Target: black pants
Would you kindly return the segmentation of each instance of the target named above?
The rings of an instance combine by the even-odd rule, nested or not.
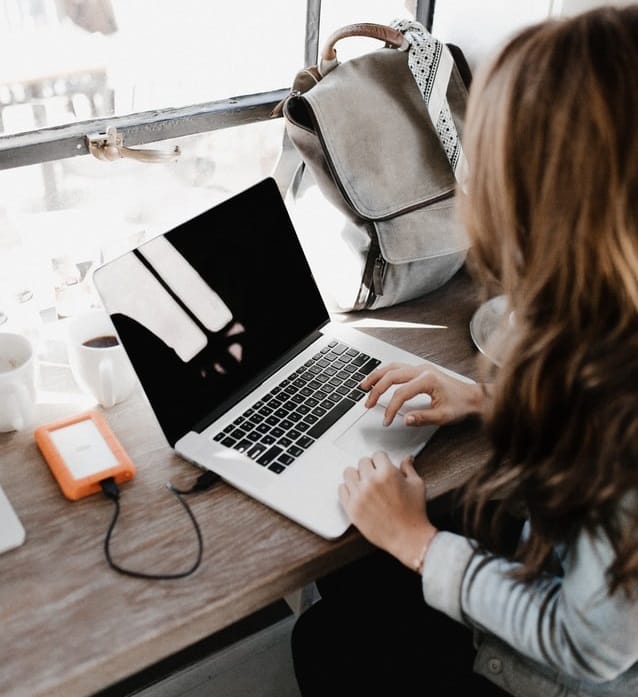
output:
[[[368,556],[318,581],[317,585],[322,598],[297,619],[292,636],[292,652],[296,678],[303,697],[408,696],[434,697],[454,695],[477,697],[503,697],[506,693],[472,670],[475,652],[470,629],[426,605],[423,599],[420,576],[383,552],[375,551]]]

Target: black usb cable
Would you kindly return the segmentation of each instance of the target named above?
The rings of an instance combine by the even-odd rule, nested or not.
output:
[[[171,574],[153,574],[125,568],[116,563],[111,556],[110,547],[111,537],[120,513],[120,491],[113,477],[102,480],[100,484],[105,496],[113,501],[115,505],[115,510],[104,540],[104,551],[107,562],[112,569],[121,574],[137,578],[156,580],[170,580],[183,578],[192,574],[200,566],[203,554],[203,540],[200,527],[190,507],[183,496],[209,489],[220,479],[219,475],[207,470],[199,476],[191,488],[184,490],[174,487],[170,482],[166,484],[167,489],[176,497],[190,518],[197,537],[198,547],[196,558],[191,567],[184,571]]]

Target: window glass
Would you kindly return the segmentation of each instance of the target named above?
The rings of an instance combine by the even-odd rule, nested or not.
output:
[[[246,0],[240,4],[207,0],[31,0],[0,0],[0,133],[9,134],[86,119],[202,103],[241,94],[250,94],[286,87],[303,62],[306,6],[302,0]]]
[[[91,274],[96,265],[117,255],[270,175],[278,157],[283,131],[282,118],[163,142],[158,147],[169,149],[178,143],[182,153],[176,162],[151,164],[125,159],[106,163],[89,156],[0,171],[0,294],[1,330],[34,319],[32,309],[42,312],[45,320],[68,316],[86,310],[98,300],[92,295]]]
[[[321,9],[320,50],[332,32],[348,24],[363,22],[370,22],[384,24],[389,24],[395,19],[414,18],[416,0],[369,0],[365,3],[344,2],[340,0],[322,0]],[[377,40],[355,37],[350,37],[341,41],[337,44],[337,50],[339,61],[346,60],[361,53],[381,47],[381,43]]]

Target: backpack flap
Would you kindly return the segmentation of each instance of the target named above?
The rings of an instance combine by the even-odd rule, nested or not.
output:
[[[347,203],[362,218],[372,220],[388,218],[453,195],[456,183],[452,170],[430,121],[421,95],[408,68],[406,52],[383,48],[341,64],[304,94],[290,97],[283,109],[288,121],[311,132],[319,139],[321,151],[334,182]],[[306,153],[303,158],[312,169],[318,160],[317,153]],[[291,140],[302,150],[303,144],[291,133]]]

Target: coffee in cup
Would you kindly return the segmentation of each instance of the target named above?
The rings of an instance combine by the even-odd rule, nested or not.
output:
[[[109,348],[115,346],[119,344],[117,337],[113,335],[103,335],[88,339],[82,342],[82,345],[91,348]]]
[[[80,388],[92,395],[102,407],[108,408],[126,399],[133,391],[137,383],[137,379],[124,348],[120,344],[109,316],[104,310],[93,310],[73,317],[68,320],[68,348],[69,362],[75,379]]]

